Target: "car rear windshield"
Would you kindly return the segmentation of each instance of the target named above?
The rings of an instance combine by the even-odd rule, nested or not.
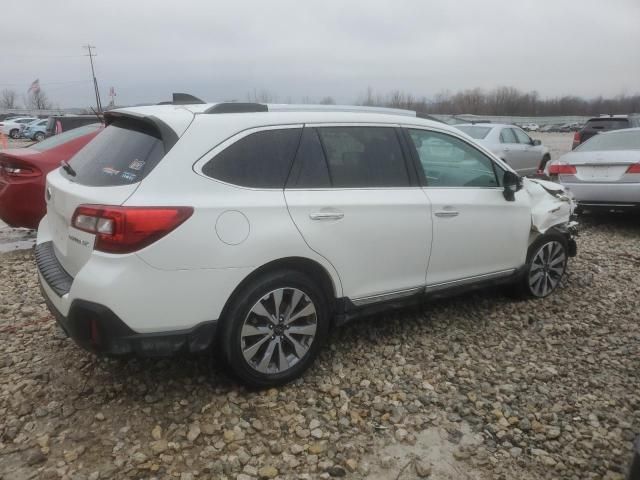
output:
[[[582,151],[586,152],[591,151],[631,150],[640,150],[640,131],[626,131],[622,131],[596,135],[592,137],[587,141],[575,149],[575,151]]]
[[[46,139],[27,148],[32,150],[41,151],[46,151],[87,134],[94,132],[102,126],[99,122],[94,124],[85,126],[74,129]]]
[[[488,134],[492,127],[468,126],[457,126],[457,128],[465,133],[471,137],[475,139],[484,139]]]
[[[70,180],[83,185],[92,186],[113,186],[126,185],[139,182],[146,177],[165,155],[165,149],[159,133],[156,129],[146,123],[129,119],[119,119],[108,126],[75,155],[69,162],[76,174],[74,177],[62,168],[62,173]]]
[[[588,121],[585,127],[588,129],[601,130],[614,130],[627,128],[629,127],[629,123],[628,119],[624,118],[604,118],[600,119],[592,119]]]

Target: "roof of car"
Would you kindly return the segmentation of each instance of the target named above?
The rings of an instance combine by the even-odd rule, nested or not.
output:
[[[455,125],[456,127],[467,126],[472,127],[470,126],[489,127],[513,127],[520,128],[516,125],[510,124],[488,123],[468,123],[466,124],[461,124]]]
[[[196,116],[205,115],[211,118],[224,118],[231,114],[238,119],[246,119],[246,127],[266,125],[312,123],[355,123],[368,123],[407,124],[434,127],[449,131],[456,132],[455,128],[437,121],[416,117],[415,112],[405,110],[370,107],[314,105],[295,105],[267,104],[270,111],[238,113],[204,113],[218,104],[210,103],[208,104],[174,105],[169,104],[123,108],[106,112],[107,116],[111,115],[115,117],[121,115],[144,118],[154,117],[161,120],[180,136],[185,131]]]
[[[598,135],[604,135],[622,133],[633,133],[640,132],[640,127],[635,127],[633,128],[628,128],[613,130],[609,130],[598,133]]]

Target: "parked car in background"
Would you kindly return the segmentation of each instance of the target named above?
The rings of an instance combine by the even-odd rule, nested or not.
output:
[[[459,129],[490,150],[514,169],[519,175],[533,175],[544,169],[545,164],[550,160],[549,149],[541,144],[541,140],[533,140],[521,129],[514,125],[504,124],[473,124],[454,125]]]
[[[595,135],[603,132],[628,128],[640,127],[640,115],[604,115],[589,119],[581,129],[574,134],[572,149],[574,149]]]
[[[44,296],[58,323],[82,347],[101,354],[169,354],[181,351],[218,350],[236,375],[247,384],[263,387],[285,383],[301,375],[315,358],[331,326],[367,312],[487,284],[512,283],[525,297],[544,298],[556,289],[576,248],[570,232],[571,201],[557,184],[521,178],[507,165],[454,127],[409,115],[385,114],[362,107],[304,106],[226,103],[181,106],[163,105],[122,109],[104,113],[108,126],[67,164],[47,176],[47,214],[40,224],[35,255]]]
[[[536,131],[540,128],[538,124],[534,123],[526,123],[522,125],[522,128],[527,131]]]
[[[94,115],[55,115],[49,117],[47,123],[45,136],[49,137],[76,128],[86,125],[95,123],[99,119]]]
[[[36,120],[26,125],[22,131],[21,136],[28,139],[38,141],[38,142],[44,140],[45,136],[46,126],[49,120],[46,119],[42,120]]]
[[[39,119],[36,117],[18,117],[14,118],[0,122],[0,132],[11,137],[11,138],[16,139],[20,138],[21,132],[21,127],[34,121]]]
[[[579,206],[587,208],[627,209],[640,207],[640,127],[600,133],[592,137],[572,151],[549,163],[545,173],[571,191]]]
[[[0,219],[12,227],[36,228],[46,211],[45,196],[45,180],[48,173],[59,166],[61,161],[67,161],[98,134],[101,128],[102,124],[94,124],[79,128],[45,140],[26,148],[0,150]]]

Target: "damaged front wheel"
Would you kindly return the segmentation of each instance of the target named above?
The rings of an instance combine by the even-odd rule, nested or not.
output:
[[[556,234],[546,234],[537,239],[530,247],[528,252],[526,270],[517,287],[517,293],[523,297],[543,298],[552,293],[559,285],[565,273],[569,254],[566,239]]]

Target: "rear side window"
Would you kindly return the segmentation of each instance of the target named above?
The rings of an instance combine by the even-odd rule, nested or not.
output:
[[[396,133],[393,128],[377,127],[323,127],[317,129],[327,160],[332,186],[336,188],[397,187],[409,186],[410,182],[401,147]]]
[[[127,119],[114,121],[75,155],[69,162],[77,176],[70,176],[65,170],[61,169],[62,174],[70,180],[83,185],[92,186],[115,186],[132,184],[141,181],[159,162],[165,155],[164,145],[157,130],[147,124]]]
[[[297,149],[301,132],[299,128],[265,130],[251,134],[237,141],[218,154],[203,166],[202,173],[212,178],[236,185],[255,188],[283,188],[290,169],[293,158]]]

